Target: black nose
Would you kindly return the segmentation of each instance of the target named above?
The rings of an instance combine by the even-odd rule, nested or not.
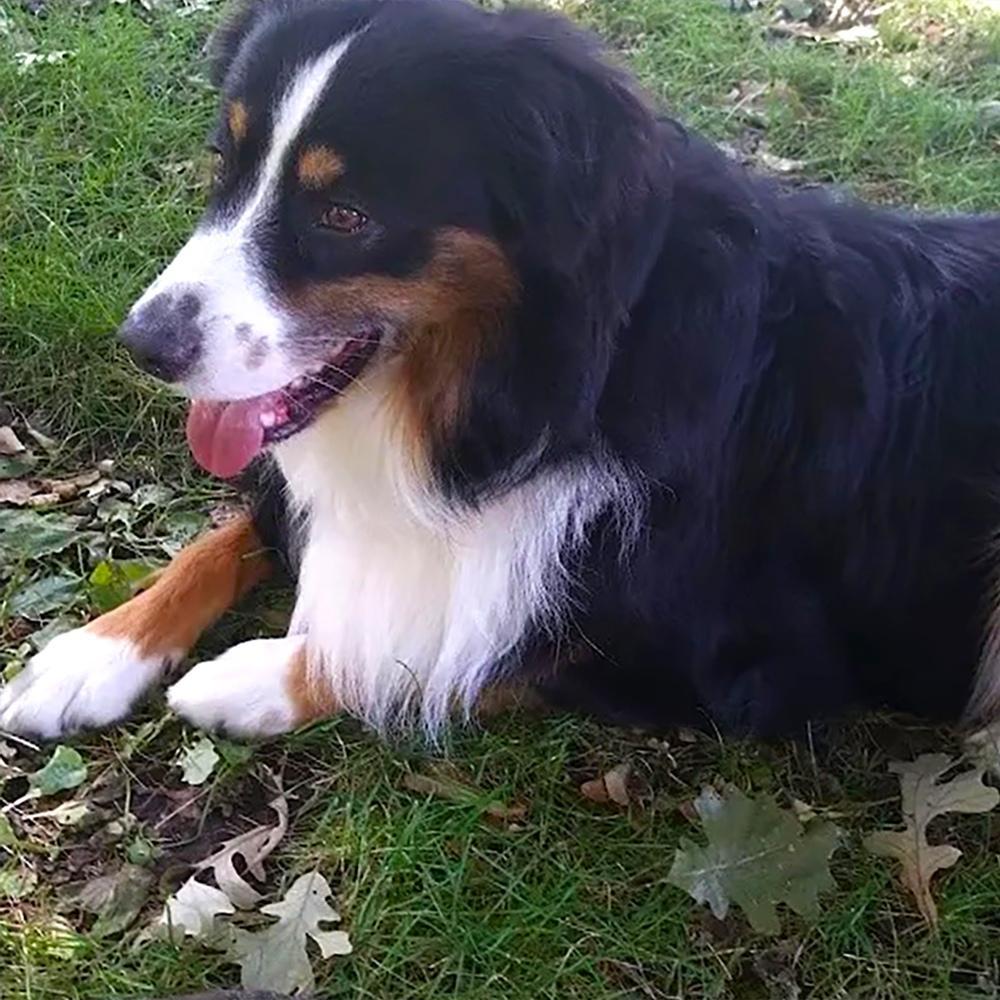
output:
[[[137,366],[165,382],[180,382],[194,369],[202,353],[203,333],[197,319],[202,304],[195,293],[189,292],[178,295],[163,293],[133,311],[119,330],[118,339],[126,346]]]

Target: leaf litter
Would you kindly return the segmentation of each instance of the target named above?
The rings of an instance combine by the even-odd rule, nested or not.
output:
[[[206,947],[225,952],[227,959],[240,967],[243,988],[279,991],[283,993],[311,992],[316,984],[307,944],[312,941],[323,959],[350,954],[353,948],[347,933],[327,926],[342,919],[328,901],[332,894],[329,884],[318,871],[307,872],[296,879],[281,901],[260,906],[264,897],[237,872],[234,862],[241,860],[249,874],[262,883],[266,877],[263,864],[288,831],[288,804],[281,791],[269,804],[277,815],[277,822],[270,826],[262,824],[225,842],[218,850],[194,865],[195,872],[166,903],[160,918],[142,940],[152,937],[167,938],[177,944],[189,939]],[[251,930],[239,925],[238,919],[256,909],[259,915],[278,918],[261,929]],[[200,877],[211,870],[217,886],[211,885]]]
[[[182,780],[188,785],[202,785],[211,775],[221,759],[212,740],[206,736],[202,736],[195,743],[180,754],[177,763],[182,771]]]
[[[984,783],[985,764],[981,762],[957,774],[950,781],[943,781],[944,776],[955,770],[959,762],[944,754],[925,754],[910,762],[891,761],[888,768],[899,777],[904,829],[895,831],[881,830],[870,834],[864,841],[866,848],[874,854],[896,860],[901,864],[901,880],[912,895],[925,922],[932,927],[938,924],[938,912],[930,883],[937,872],[955,865],[962,853],[960,849],[947,843],[931,844],[928,839],[928,827],[935,818],[951,813],[983,814],[994,809],[1000,801],[1000,792]]]
[[[324,959],[352,954],[353,948],[349,936],[345,931],[326,929],[324,925],[341,921],[340,914],[327,902],[332,894],[326,879],[318,872],[313,871],[300,876],[291,886],[281,901],[261,907],[260,913],[279,918],[277,922],[260,931],[250,932],[234,927],[228,957],[241,966],[241,986],[248,989],[266,989],[284,993],[313,992],[315,980],[307,949],[308,940],[314,941]]]
[[[599,804],[612,803],[625,809],[633,802],[629,789],[629,780],[632,774],[632,765],[626,762],[615,766],[607,772],[597,778],[584,782],[580,786],[580,792],[584,798]]]
[[[426,773],[408,772],[403,776],[402,783],[404,788],[417,794],[445,800],[457,804],[479,808],[487,821],[501,825],[515,825],[527,817],[528,807],[522,803],[507,804],[491,796],[466,779],[452,766],[445,762],[437,761],[426,764]]]
[[[667,880],[687,892],[699,903],[707,903],[717,919],[724,920],[733,903],[742,908],[755,932],[777,935],[782,929],[776,906],[783,902],[801,916],[812,921],[819,916],[818,898],[821,893],[836,887],[829,869],[829,858],[840,844],[840,831],[831,823],[822,821],[803,826],[793,812],[781,809],[768,795],[752,799],[734,787],[721,794],[707,787],[693,803],[708,842],[704,848],[683,837]]]
[[[272,826],[259,825],[224,842],[220,848],[194,866],[196,872],[212,871],[218,886],[238,909],[253,908],[264,897],[237,872],[236,862],[239,858],[245,866],[247,872],[260,882],[264,882],[266,878],[264,863],[285,836],[288,826],[288,805],[284,794],[279,794],[268,804],[277,814],[277,823]]]

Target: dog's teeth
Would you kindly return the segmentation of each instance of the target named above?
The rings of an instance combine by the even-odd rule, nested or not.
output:
[[[265,428],[270,428],[274,427],[277,421],[277,417],[274,411],[264,411],[260,413],[259,418],[260,424]]]

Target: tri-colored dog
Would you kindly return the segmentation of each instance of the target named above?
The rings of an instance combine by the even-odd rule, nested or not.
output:
[[[336,712],[354,712],[381,729],[418,724],[432,733],[496,688],[515,684],[554,704],[648,725],[711,720],[725,730],[773,735],[854,706],[883,705],[937,717],[990,717],[1000,706],[1000,640],[994,536],[1000,524],[1000,217],[928,217],[884,211],[751,176],[708,143],[654,112],[628,77],[564,19],[524,9],[490,13],[458,0],[263,0],[243,9],[217,36],[215,74],[223,96],[214,139],[219,173],[206,215],[186,245],[133,308],[120,334],[139,364],[192,399],[187,434],[197,461],[223,478],[254,472],[256,512],[210,533],[181,554],[150,589],[115,611],[53,641],[0,696],[0,728],[49,737],[118,720],[189,651],[202,630],[267,574],[276,551],[298,576],[297,604],[287,637],[239,643],[215,661],[196,665],[170,687],[169,704],[192,723],[245,735],[276,734]]]

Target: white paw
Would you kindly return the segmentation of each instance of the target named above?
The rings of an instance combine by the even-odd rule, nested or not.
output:
[[[139,697],[156,681],[166,665],[163,656],[143,657],[130,640],[94,634],[83,627],[55,637],[12,681],[0,688],[0,731],[51,739],[85,728],[103,727],[126,716]]]
[[[252,640],[234,646],[214,660],[198,664],[170,688],[167,696],[169,704],[174,711],[199,728],[211,730],[219,729],[236,736],[263,737],[287,732],[297,727],[296,712],[288,691],[290,668],[305,641],[300,635],[282,638]]]

